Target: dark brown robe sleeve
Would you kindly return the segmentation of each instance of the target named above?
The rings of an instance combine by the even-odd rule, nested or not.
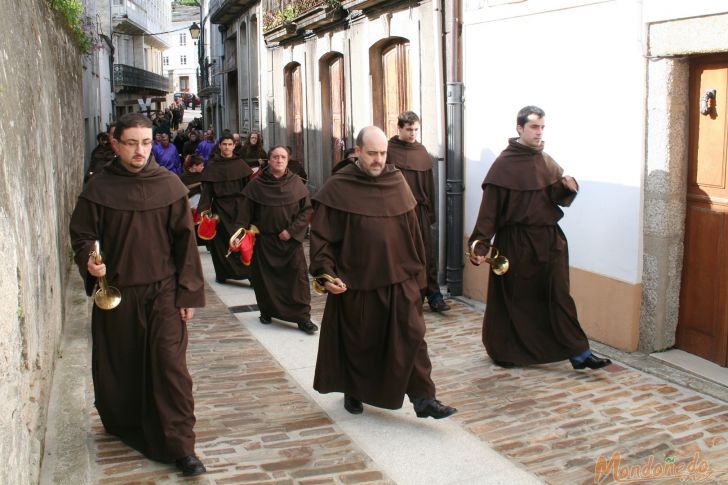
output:
[[[564,178],[563,178],[551,185],[550,190],[551,188],[551,200],[555,203],[561,206],[566,207],[570,206],[576,197],[577,193],[570,190],[566,185]],[[577,190],[579,186],[577,181]]]
[[[211,208],[213,193],[213,184],[210,182],[201,182],[201,194],[197,209],[200,213],[207,210]]]
[[[490,241],[494,236],[498,226],[498,215],[502,212],[508,189],[503,188],[491,184],[487,184],[484,189],[479,212],[474,229],[469,239],[468,244],[470,246],[474,240]]]
[[[83,198],[79,198],[70,220],[70,232],[71,242],[74,253],[74,258],[81,276],[84,280],[86,292],[88,296],[92,295],[97,278],[89,274],[87,270],[87,263],[95,241],[100,239],[99,228],[100,215],[101,207]]]
[[[256,202],[255,202],[249,198],[245,198],[239,211],[238,210],[237,219],[235,222],[235,226],[238,228],[242,227],[246,229],[249,229],[255,213],[255,208]]]
[[[308,227],[310,215],[313,210],[309,196],[307,196],[299,202],[300,209],[298,213],[287,229],[286,229],[292,238],[302,243],[304,243],[306,231]]]
[[[195,236],[194,227],[191,216],[188,199],[184,197],[173,203],[170,208],[169,228],[172,239],[172,247],[177,274],[177,289],[175,303],[177,308],[196,308],[205,306],[204,281],[200,259]]]
[[[407,219],[411,236],[415,242],[418,259],[423,262],[426,262],[426,250],[419,226],[418,218],[414,210],[413,210],[406,214]],[[426,265],[423,263],[421,271],[417,274],[417,281],[421,289],[427,288],[427,278]]]
[[[320,203],[315,209],[311,225],[310,246],[310,258],[309,273],[315,277],[326,273],[337,278],[337,258],[344,235],[343,231],[346,226],[346,214],[340,211],[334,210]]]
[[[427,172],[427,180],[428,202],[429,219],[430,225],[436,224],[437,219],[437,208],[435,202],[435,196],[434,175],[432,170]],[[427,230],[429,228],[423,228],[423,230]]]

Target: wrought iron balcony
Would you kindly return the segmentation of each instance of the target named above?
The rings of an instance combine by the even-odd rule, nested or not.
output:
[[[279,42],[322,28],[336,24],[346,17],[347,11],[341,7],[341,0],[269,0],[265,6],[265,12],[263,18],[263,28],[266,41],[271,42]]]
[[[116,88],[125,88],[130,91],[139,90],[144,90],[155,91],[161,94],[166,94],[169,90],[169,82],[168,78],[152,72],[132,66],[121,64],[114,64],[113,71],[113,81]]]

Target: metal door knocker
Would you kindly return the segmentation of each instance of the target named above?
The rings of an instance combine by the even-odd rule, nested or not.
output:
[[[716,103],[716,89],[707,89],[701,99],[700,108],[700,113],[703,115],[710,115],[711,118],[715,118],[717,116]]]

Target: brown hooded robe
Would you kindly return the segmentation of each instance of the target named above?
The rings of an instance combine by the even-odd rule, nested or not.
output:
[[[569,206],[577,195],[564,185],[561,167],[541,149],[534,149],[518,143],[515,138],[509,140],[509,145],[494,162],[482,185],[484,192],[477,221],[469,243],[477,239],[488,241],[495,235],[494,245],[509,259],[510,269],[504,276],[490,275],[487,302],[483,325],[483,342],[489,356],[495,360],[524,365],[554,362],[576,356],[589,349],[589,343],[579,323],[574,302],[570,294],[567,239],[557,223],[564,215],[558,205]]]
[[[424,146],[418,142],[410,143],[400,140],[397,135],[389,139],[387,157],[387,163],[391,163],[401,171],[417,202],[417,216],[426,253],[427,265],[427,285],[424,291],[424,296],[429,296],[440,293],[435,245],[430,227],[436,222],[436,214],[434,180],[432,166],[432,159]]]
[[[96,407],[106,430],[151,459],[168,462],[194,453],[195,436],[193,430],[195,422],[192,383],[186,364],[187,328],[179,313],[179,308],[204,307],[204,281],[185,189],[177,177],[151,160],[140,173],[128,172],[117,158],[91,179],[79,198],[70,223],[70,231],[76,262],[85,281],[87,293],[92,296],[96,279],[87,273],[87,263],[94,241],[99,240],[104,259],[107,283],[119,289],[122,297],[119,307],[104,311],[94,305],[92,316],[92,369]]]
[[[280,178],[276,178],[265,168],[261,175],[252,180],[243,191],[246,198],[240,215],[239,226],[248,228],[252,224],[257,226],[260,231],[256,238],[252,263],[252,282],[261,315],[298,323],[310,322],[310,290],[305,257],[302,245],[308,225],[308,219],[312,209],[307,190],[298,176],[288,171]],[[281,240],[278,236],[285,228],[291,237],[288,241]]]
[[[322,393],[343,392],[371,405],[392,409],[401,408],[405,394],[415,398],[435,398],[435,386],[431,379],[431,365],[424,336],[426,331],[422,309],[420,289],[424,284],[425,254],[415,210],[416,202],[400,171],[388,164],[379,178],[370,177],[352,163],[332,175],[313,198],[315,210],[311,230],[310,273],[315,276],[327,274],[341,278],[349,289],[340,295],[328,294],[322,322],[313,388]]]
[[[242,191],[247,183],[252,172],[251,168],[240,158],[224,158],[218,155],[212,158],[202,173],[202,191],[198,207],[200,213],[211,208],[213,213],[219,217],[216,235],[208,244],[216,275],[217,280],[229,279],[240,280],[250,278],[250,268],[242,264],[238,255],[233,253],[226,258],[229,248],[229,239],[237,228],[236,223],[243,204],[244,198]]]

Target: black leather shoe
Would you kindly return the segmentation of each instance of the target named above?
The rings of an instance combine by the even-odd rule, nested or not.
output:
[[[611,359],[596,357],[593,353],[583,361],[579,363],[572,362],[573,369],[583,369],[587,367],[591,369],[599,369],[611,365],[612,363]]]
[[[347,411],[352,414],[363,414],[363,405],[361,401],[349,395],[345,394],[344,397],[344,406]]]
[[[318,326],[313,323],[314,322],[309,321],[308,322],[304,322],[298,323],[298,328],[302,331],[310,335],[315,334],[318,330]]]
[[[445,418],[457,412],[456,408],[444,405],[439,401],[435,399],[424,399],[422,400],[417,400],[414,404],[414,406],[417,417],[422,418],[432,417],[436,419],[440,419]]]
[[[220,284],[225,284],[226,282],[226,278],[216,277],[215,281]]]
[[[494,360],[493,359],[494,364],[495,364],[500,367],[509,369],[517,367],[518,366],[514,363],[506,361]]]
[[[264,324],[270,324],[272,321],[271,317],[261,314],[259,317],[260,322]]]
[[[433,312],[441,312],[445,311],[450,310],[450,306],[443,300],[445,299],[436,299],[438,300],[428,302],[430,307]]]
[[[182,471],[183,476],[188,476],[188,477],[200,475],[207,471],[205,467],[201,461],[194,455],[189,455],[175,461],[176,467]]]

